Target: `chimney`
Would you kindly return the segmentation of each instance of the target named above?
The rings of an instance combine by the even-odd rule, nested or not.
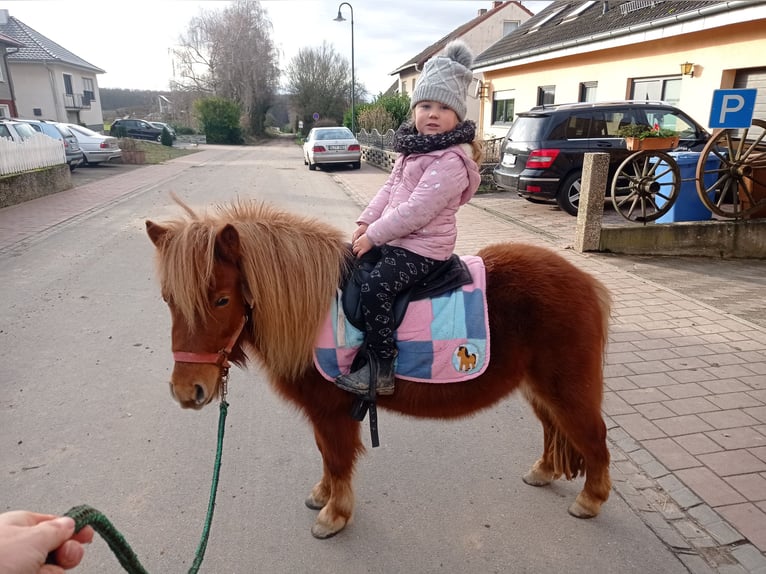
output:
[[[504,3],[502,0],[498,1],[499,0],[495,0],[492,4],[493,4],[492,9],[494,9],[500,6]]]
[[[482,16],[487,13],[487,9],[478,9],[477,17],[478,16]]]
[[[6,9],[0,9],[0,25],[4,25],[8,23],[9,19],[9,11]]]

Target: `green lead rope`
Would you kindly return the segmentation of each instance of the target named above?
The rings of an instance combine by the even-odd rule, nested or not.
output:
[[[74,519],[76,533],[86,526],[91,526],[106,542],[117,558],[124,570],[130,574],[148,574],[139,561],[135,553],[122,535],[101,512],[87,505],[82,505],[71,508],[65,515]],[[200,542],[193,563],[188,574],[196,574],[202,564],[207,544],[215,506],[215,502],[220,471],[225,422],[229,404],[222,398],[220,405],[217,448],[212,484],[207,513]]]

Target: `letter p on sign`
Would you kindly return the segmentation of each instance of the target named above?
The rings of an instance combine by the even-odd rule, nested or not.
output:
[[[757,93],[757,89],[731,89],[727,90],[714,90],[709,124],[709,128],[739,129],[751,127]]]

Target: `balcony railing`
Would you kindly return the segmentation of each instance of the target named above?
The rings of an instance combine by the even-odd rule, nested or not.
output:
[[[72,109],[76,110],[83,109],[90,109],[91,105],[91,99],[83,94],[74,94],[64,93],[63,96],[64,105],[66,109]]]

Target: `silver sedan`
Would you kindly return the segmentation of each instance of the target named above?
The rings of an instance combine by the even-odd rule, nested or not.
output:
[[[122,151],[118,145],[118,139],[114,137],[101,134],[82,126],[75,124],[67,123],[66,126],[70,128],[78,142],[84,155],[84,162],[86,165],[99,163],[122,157]]]
[[[361,146],[349,128],[343,127],[318,127],[311,130],[303,145],[304,165],[308,165],[310,170],[315,170],[317,165],[328,164],[351,164],[354,169],[359,169],[361,165]]]

